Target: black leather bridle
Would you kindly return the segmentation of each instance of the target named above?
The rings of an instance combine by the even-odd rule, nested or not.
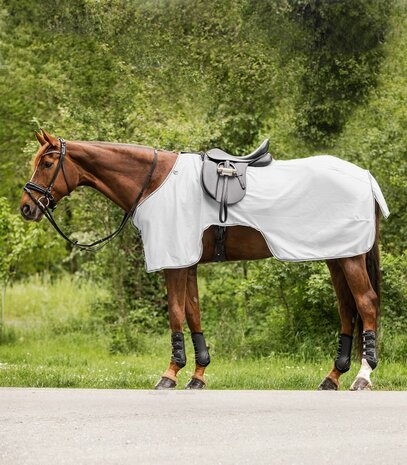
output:
[[[30,197],[35,203],[42,211],[47,210],[54,211],[57,205],[57,203],[52,193],[52,190],[58,175],[62,168],[62,170],[65,182],[68,188],[68,192],[69,194],[69,189],[64,168],[64,160],[66,153],[66,143],[64,139],[58,138],[60,145],[60,150],[53,150],[45,152],[44,155],[55,153],[59,153],[60,155],[57,166],[54,172],[51,180],[47,188],[33,182],[31,180],[26,183],[24,187],[24,191],[27,192]],[[32,195],[32,191],[36,191],[42,195],[37,199]],[[44,199],[48,202],[44,205],[40,200]]]
[[[44,155],[55,153],[59,153],[58,163],[52,177],[48,187],[44,187],[30,180],[24,185],[24,190],[38,207],[54,228],[66,241],[82,250],[95,251],[99,250],[121,233],[130,218],[133,214],[144,193],[151,181],[152,176],[156,167],[158,155],[156,149],[154,149],[154,157],[148,173],[139,192],[132,205],[129,211],[125,213],[119,227],[113,232],[105,237],[88,244],[81,243],[71,240],[59,227],[52,214],[58,204],[52,192],[53,187],[60,171],[62,171],[65,182],[68,189],[68,196],[70,192],[64,168],[64,161],[66,154],[66,143],[64,139],[58,138],[60,145],[60,149],[45,152]],[[42,194],[38,199],[33,195],[33,191]],[[45,199],[46,203],[42,203],[42,199]]]

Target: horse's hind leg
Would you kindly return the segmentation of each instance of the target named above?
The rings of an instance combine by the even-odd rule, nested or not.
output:
[[[177,381],[176,377],[179,370],[185,366],[186,362],[186,358],[183,329],[183,325],[185,320],[185,306],[188,269],[185,268],[181,269],[168,269],[164,271],[167,290],[168,305],[170,329],[171,329],[172,355],[169,366],[155,387],[157,389],[170,389],[175,388]]]
[[[204,375],[205,369],[210,364],[210,357],[201,326],[201,319],[199,301],[197,279],[197,266],[194,266],[188,269],[186,299],[186,303],[185,307],[187,320],[190,330],[195,353],[195,371],[191,379],[185,387],[188,389],[202,389],[205,385]]]
[[[370,374],[377,365],[376,342],[377,320],[379,308],[379,300],[378,295],[372,286],[367,269],[366,262],[366,255],[360,255],[352,258],[340,259],[339,261],[355,300],[357,308],[363,323],[363,331],[360,342],[363,346],[362,351],[362,364],[359,372],[351,387],[351,390],[362,390],[371,388]]]
[[[356,304],[346,279],[344,273],[337,260],[328,260],[327,264],[330,271],[333,285],[336,293],[341,324],[337,356],[333,367],[326,377],[319,386],[318,390],[337,390],[339,386],[339,379],[341,375],[349,370],[351,361],[351,352],[354,327],[357,314]]]

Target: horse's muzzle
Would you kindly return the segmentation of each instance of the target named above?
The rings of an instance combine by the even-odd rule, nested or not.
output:
[[[41,220],[43,216],[43,213],[39,207],[34,204],[30,205],[30,203],[25,203],[20,207],[20,211],[23,218],[28,221],[35,221],[37,222]]]

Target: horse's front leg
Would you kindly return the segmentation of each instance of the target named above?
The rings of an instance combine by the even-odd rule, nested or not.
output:
[[[185,320],[185,310],[186,292],[188,269],[183,268],[181,269],[168,269],[164,271],[167,290],[168,307],[170,328],[171,330],[172,356],[169,366],[155,387],[155,389],[174,389],[178,381],[176,377],[179,370],[185,366],[186,362],[186,358],[183,329],[183,325]]]
[[[208,348],[202,331],[201,324],[197,279],[197,267],[196,265],[188,269],[186,300],[186,306],[185,306],[187,322],[190,330],[195,353],[195,360],[196,364],[194,373],[191,379],[185,387],[187,389],[201,389],[205,387],[205,381],[204,376],[205,368],[210,364],[210,358]]]

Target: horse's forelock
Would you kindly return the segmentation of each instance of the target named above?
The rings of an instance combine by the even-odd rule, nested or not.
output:
[[[41,146],[38,150],[34,156],[32,160],[32,167],[33,171],[35,171],[41,159],[45,152],[50,146],[50,145],[47,141],[47,143]]]

